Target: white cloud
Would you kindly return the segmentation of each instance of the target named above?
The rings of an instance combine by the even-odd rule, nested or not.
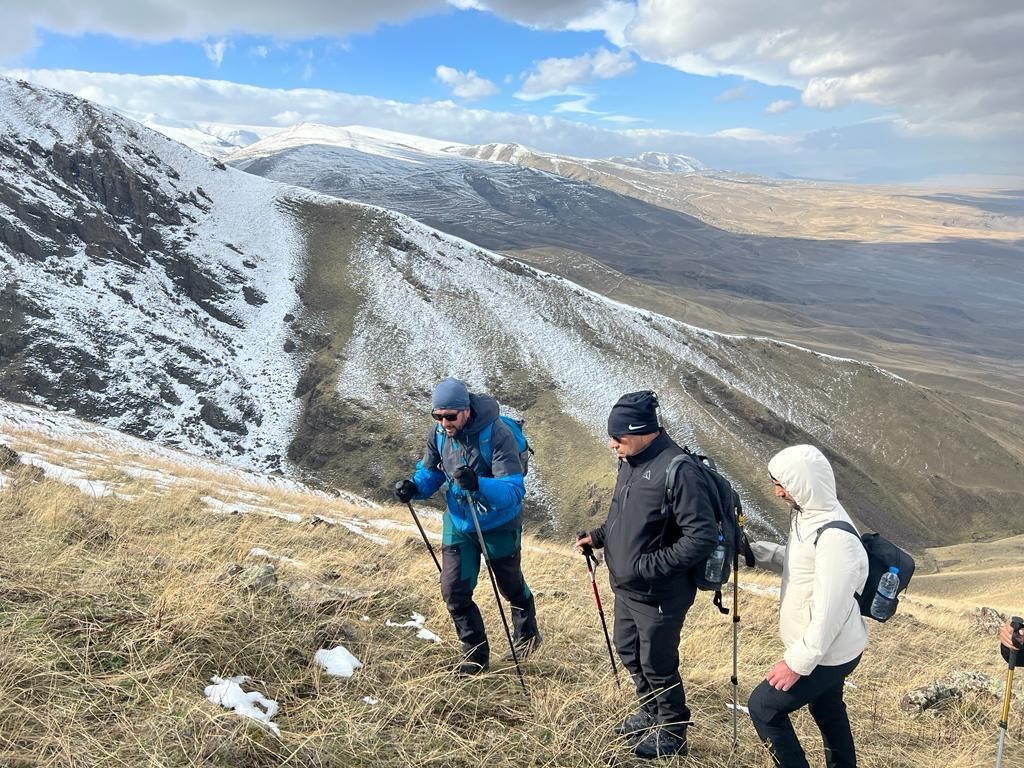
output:
[[[34,29],[44,29],[71,36],[98,33],[147,42],[164,42],[176,39],[198,41],[238,34],[266,35],[279,39],[299,39],[313,37],[343,37],[356,32],[365,32],[384,22],[400,23],[419,15],[444,11],[448,4],[443,0],[376,0],[372,2],[325,2],[321,0],[290,0],[286,2],[253,2],[249,0],[173,0],[96,0],[73,3],[66,0],[23,1],[4,2],[3,23],[0,27],[0,61],[11,61],[34,48],[38,42]]]
[[[565,25],[565,29],[572,31],[601,31],[611,43],[621,48],[626,47],[628,43],[625,32],[635,15],[635,5],[631,2],[625,2],[618,0],[609,0],[599,7],[590,11],[579,17],[569,20]]]
[[[270,119],[271,123],[280,126],[291,126],[303,121],[303,114],[294,110],[287,110],[271,116]]]
[[[615,13],[615,7],[630,4],[611,0],[456,0],[452,4],[458,7],[471,7],[479,9],[487,9],[498,15],[528,26],[545,28],[564,29],[566,25],[579,19],[600,18],[601,14]]]
[[[606,115],[600,118],[602,120],[608,122],[627,125],[648,122],[646,119],[622,115]]]
[[[1024,177],[1024,163],[1017,136],[979,141],[908,134],[897,122],[880,120],[813,133],[788,136],[739,127],[707,135],[647,128],[614,128],[576,122],[564,118],[473,109],[447,101],[414,104],[312,88],[272,89],[190,77],[121,75],[62,70],[11,70],[5,74],[88,97],[104,105],[173,120],[268,126],[290,125],[303,120],[334,125],[365,125],[466,144],[514,142],[545,151],[584,157],[630,156],[645,151],[673,152],[695,157],[711,167],[772,175],[781,172],[797,176],[868,181],[901,181],[956,174],[1010,174]]]
[[[440,64],[435,71],[437,78],[443,83],[451,88],[454,95],[459,98],[468,101],[473,101],[493,95],[499,92],[499,88],[491,81],[481,77],[473,70],[465,72]]]
[[[635,69],[635,63],[628,51],[612,52],[602,47],[593,53],[589,53],[573,58],[550,58],[536,62],[534,71],[526,75],[522,86],[515,96],[524,100],[534,100],[552,95],[567,93],[572,86],[591,82],[596,79],[610,79],[627,73]]]
[[[606,113],[596,112],[588,107],[595,97],[590,94],[583,94],[578,98],[570,101],[560,102],[551,111],[555,113],[574,113],[594,115],[601,115]]]
[[[714,101],[732,101],[746,98],[750,96],[751,92],[750,84],[746,83],[726,90],[714,97]]]
[[[752,0],[712,4],[695,0],[639,0],[636,17],[624,35],[639,56],[700,75],[734,74],[771,85],[787,85],[800,89],[804,105],[828,110],[858,101],[895,110],[913,131],[957,133],[1020,133],[1024,128],[1024,11],[1016,0],[969,3],[962,0],[907,0],[898,4],[885,0],[834,0],[826,4],[808,4],[803,0],[778,0],[766,14]]]
[[[765,113],[773,115],[788,112],[796,107],[796,103],[791,100],[773,100],[765,109]]]
[[[207,57],[215,66],[219,68],[223,60],[228,43],[227,39],[223,38],[214,42],[203,41],[202,46]]]
[[[259,45],[251,48],[250,51],[251,54],[259,58],[266,58],[269,54],[269,47],[265,45]]]

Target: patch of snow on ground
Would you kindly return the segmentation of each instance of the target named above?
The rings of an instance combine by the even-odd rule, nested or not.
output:
[[[403,623],[397,623],[386,619],[385,626],[392,627],[409,627],[418,629],[417,636],[418,637],[431,642],[440,643],[441,638],[424,627],[425,617],[415,612],[411,614],[410,620]]]
[[[246,692],[240,685],[250,682],[249,676],[239,676],[224,678],[215,675],[211,677],[212,685],[206,687],[204,691],[206,698],[216,705],[233,710],[238,714],[255,720],[270,730],[277,736],[281,736],[280,728],[271,720],[280,709],[276,701],[267,698],[257,691]]]
[[[362,668],[363,664],[343,646],[339,645],[332,649],[319,649],[314,656],[314,661],[326,670],[327,675],[343,677],[352,677],[356,669]]]
[[[76,487],[85,495],[95,498],[100,498],[110,495],[112,492],[105,482],[90,479],[81,472],[53,464],[34,454],[22,452],[20,456],[22,463],[37,467],[42,470],[45,476],[49,479]]]
[[[379,545],[384,546],[390,545],[390,540],[384,537],[379,536],[366,532],[362,526],[364,525],[363,521],[357,521],[350,519],[339,519],[338,523],[355,534],[372,542]]]
[[[300,565],[303,564],[299,561],[283,555],[275,555],[264,549],[255,547],[248,552],[248,557],[253,557],[277,561],[289,564]]]

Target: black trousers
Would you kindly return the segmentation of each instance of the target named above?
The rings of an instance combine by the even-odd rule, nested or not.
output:
[[[482,664],[489,660],[489,645],[481,613],[473,598],[481,566],[481,550],[476,534],[462,533],[446,527],[442,549],[441,592],[456,629],[465,657]],[[483,532],[484,541],[499,592],[508,600],[512,608],[511,617],[516,642],[538,635],[535,601],[521,570],[521,527],[515,526]]]
[[[621,592],[615,593],[614,642],[623,665],[632,676],[642,708],[655,718],[659,724],[684,723],[690,721],[690,711],[686,704],[685,693],[679,672],[679,639],[686,613],[694,600],[696,590],[691,588],[660,602],[645,602]]]
[[[800,678],[788,692],[779,691],[764,680],[753,691],[748,702],[749,711],[756,731],[763,742],[769,745],[775,763],[783,768],[809,768],[808,762],[790,721],[789,714],[807,705],[822,735],[826,768],[856,768],[856,756],[851,729],[843,696],[845,678],[858,666],[861,656],[845,664],[836,666],[818,666],[807,676]]]

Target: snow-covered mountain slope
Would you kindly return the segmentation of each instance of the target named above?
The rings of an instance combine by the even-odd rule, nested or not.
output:
[[[718,334],[604,298],[570,281],[456,239],[394,212],[328,198],[228,170],[124,118],[65,95],[0,78],[3,130],[0,176],[0,397],[65,410],[170,445],[221,457],[246,467],[273,468],[379,499],[416,463],[427,435],[430,386],[444,375],[457,374],[525,418],[537,455],[528,479],[530,520],[565,533],[604,514],[615,466],[603,445],[607,409],[625,391],[653,387],[661,396],[665,421],[677,439],[714,455],[744,493],[749,511],[767,531],[778,511],[764,480],[767,457],[786,444],[807,440],[823,446],[834,460],[845,504],[869,526],[911,541],[952,541],[968,531],[1008,530],[1020,511],[1019,467],[1012,454],[963,419],[954,419],[946,401],[881,369],[762,338]],[[432,170],[441,149],[409,145],[400,158],[391,150],[368,156],[394,179]],[[436,209],[455,207],[457,196],[476,185],[513,185],[518,176],[453,174],[449,188],[434,192]],[[320,145],[305,156],[318,162],[353,149]],[[580,206],[597,198],[579,183]],[[551,200],[533,199],[541,217]],[[509,172],[551,175],[508,166]]]
[[[253,467],[278,468],[299,410],[293,392],[300,372],[282,349],[286,336],[284,316],[295,308],[304,244],[296,222],[284,209],[287,191],[279,185],[224,167],[117,115],[70,97],[0,78],[0,267],[3,358],[2,390],[20,399],[70,410],[142,436],[189,449],[237,455]]]
[[[708,167],[695,158],[685,155],[660,152],[644,152],[634,157],[615,157],[609,158],[609,162],[651,171],[674,173],[690,173],[708,170]]]
[[[222,159],[236,149],[247,146],[279,132],[284,129],[264,126],[238,125],[197,121],[174,120],[157,114],[136,112],[122,109],[117,111],[130,119],[139,123],[201,153],[218,159]]]

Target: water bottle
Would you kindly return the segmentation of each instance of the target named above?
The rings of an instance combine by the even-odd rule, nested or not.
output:
[[[706,561],[705,578],[709,583],[720,583],[722,579],[723,568],[726,557],[726,551],[724,545],[724,537],[720,534],[718,538],[719,542]]]
[[[899,588],[899,569],[895,566],[891,566],[887,573],[883,574],[879,581],[875,595],[872,601],[870,612],[873,618],[883,621],[892,616],[896,607],[896,595]]]

